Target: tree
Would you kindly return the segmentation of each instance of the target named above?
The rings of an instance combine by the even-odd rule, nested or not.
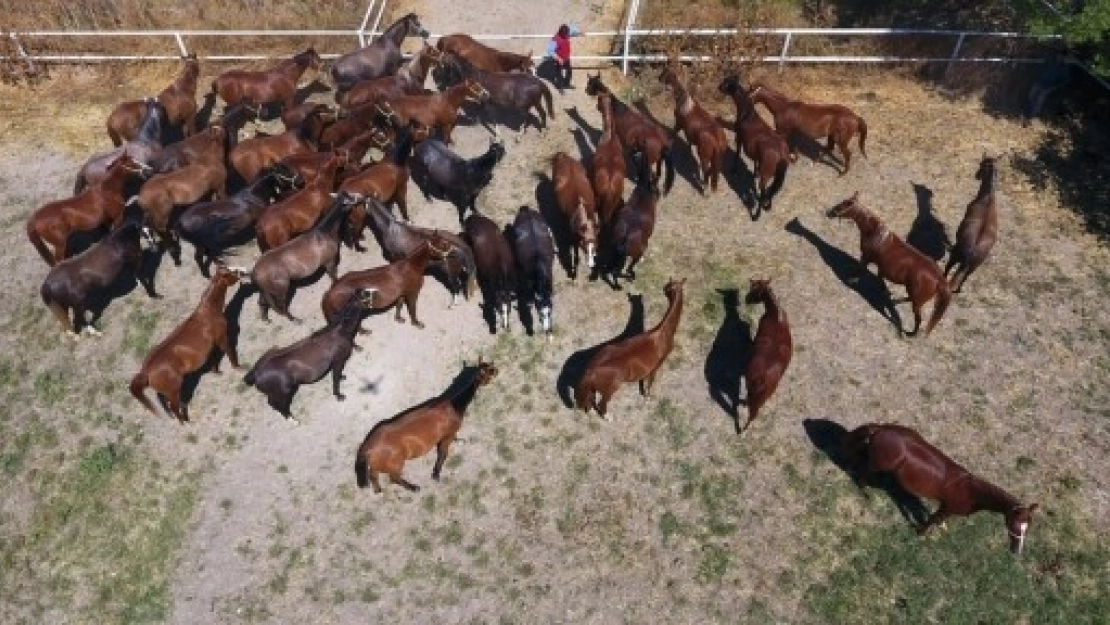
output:
[[[1071,49],[1096,72],[1102,75],[1110,75],[1110,0],[1068,0],[1052,3],[1047,0],[1022,0],[1023,10],[1029,30],[1036,34],[1060,34]]]

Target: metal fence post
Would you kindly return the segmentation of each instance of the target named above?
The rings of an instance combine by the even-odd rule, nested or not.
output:
[[[33,60],[23,47],[15,32],[10,32],[9,36],[18,53],[27,65],[29,73],[36,74],[38,72]]]
[[[792,32],[786,32],[782,48],[780,54],[778,71],[781,73],[783,69],[784,65],[792,39]]]
[[[627,76],[629,64],[629,58],[632,34],[632,30],[635,26],[639,5],[639,0],[633,0],[628,19],[625,26],[623,49],[622,50],[622,74]]]
[[[953,63],[958,57],[965,39],[965,33],[960,32],[957,41],[945,69],[945,73],[947,74]]]
[[[174,36],[178,46],[181,53],[182,57],[188,56],[188,51],[186,46],[180,33],[175,31]]]
[[[370,19],[371,13],[376,3],[376,0],[369,0],[366,12],[362,21],[358,29],[357,34],[359,41],[360,47],[365,47],[367,44],[365,35],[365,31]]]

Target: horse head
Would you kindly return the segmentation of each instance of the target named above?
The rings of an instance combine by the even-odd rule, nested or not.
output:
[[[770,287],[771,279],[751,279],[749,285],[749,290],[745,298],[745,304],[755,304],[764,301],[770,296],[771,292]]]
[[[996,159],[984,153],[977,171],[975,175],[975,179],[980,180],[984,180],[994,176],[995,170]]]
[[[1010,540],[1010,550],[1016,555],[1021,555],[1023,549],[1024,541],[1026,535],[1034,513],[1038,507],[1037,503],[1027,505],[1023,506],[1019,505],[1008,512],[1005,516],[1005,521]]]
[[[210,281],[213,285],[218,285],[226,287],[230,287],[240,281],[248,279],[250,272],[244,268],[231,266],[226,265],[222,263],[216,263],[216,272],[214,272]]]
[[[686,278],[678,279],[671,277],[664,288],[664,293],[668,300],[673,302],[675,299],[683,293],[685,282],[686,284]]]
[[[728,74],[719,84],[718,89],[722,94],[729,95],[735,95],[744,90],[743,89],[738,74]]]
[[[831,218],[841,218],[843,219],[850,218],[851,211],[859,206],[858,198],[860,193],[857,190],[851,197],[840,202],[826,211],[826,217]]]
[[[300,66],[317,70],[321,68],[323,62],[320,56],[315,50],[312,45],[302,52],[297,54],[293,57],[293,61]]]
[[[499,370],[490,362],[485,362],[484,363],[480,355],[478,364],[476,366],[478,370],[477,372],[475,384],[479,387],[484,386],[497,376]]]
[[[406,36],[416,35],[426,39],[431,35],[422,25],[418,17],[415,13],[410,13],[401,19],[405,25]]]
[[[608,89],[601,80],[600,71],[596,74],[587,74],[587,82],[585,90],[586,94],[590,96],[596,96],[602,93],[609,93]]]

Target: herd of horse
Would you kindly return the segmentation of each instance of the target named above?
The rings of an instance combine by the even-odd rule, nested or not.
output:
[[[467,159],[452,149],[452,133],[465,101],[477,105],[476,122],[486,109],[508,109],[522,116],[521,134],[532,124],[543,130],[556,116],[549,87],[535,75],[531,57],[493,49],[464,34],[447,35],[404,60],[400,49],[406,37],[429,37],[415,13],[400,18],[371,44],[338,59],[327,68],[339,107],[297,100],[298,85],[306,71],[325,72],[321,58],[311,47],[265,71],[227,70],[213,79],[207,103],[225,102],[216,120],[200,120],[196,98],[200,68],[196,57],[186,57],[178,78],[156,97],[122,103],[108,116],[107,131],[114,148],[90,157],[78,174],[72,197],[43,205],[27,221],[27,236],[50,269],[40,294],[69,337],[97,333],[93,300],[122,278],[139,279],[150,297],[158,297],[153,277],[141,271],[144,238],[153,254],[166,252],[180,266],[182,238],[194,247],[196,264],[209,283],[195,310],[151,351],[130,383],[130,392],[149,412],[159,413],[147,390],[182,424],[191,418],[181,392],[186,380],[209,364],[216,373],[222,353],[237,370],[240,364],[225,309],[228,291],[237,284],[257,295],[261,320],[269,322],[270,310],[297,324],[289,305],[296,287],[326,273],[332,283],[320,302],[324,325],[302,340],[266,351],[243,380],[266,396],[269,406],[293,423],[292,402],[298,388],[331,374],[334,397],[342,401],[344,372],[367,314],[394,309],[396,320],[422,328],[416,306],[426,275],[434,275],[452,292],[451,306],[480,286],[490,332],[509,329],[513,305],[550,338],[553,330],[555,235],[543,213],[524,205],[504,227],[477,210],[477,200],[507,152],[495,128],[487,153]],[[671,60],[657,77],[674,97],[675,131],[616,96],[597,73],[589,76],[585,93],[595,98],[602,128],[594,152],[581,160],[561,151],[550,158],[554,202],[575,258],[567,272],[576,279],[582,256],[591,274],[620,290],[620,279],[633,280],[655,229],[660,203],[675,183],[674,146],[681,131],[697,160],[696,184],[702,195],[716,194],[730,149],[725,123],[695,100],[678,63]],[[762,82],[747,85],[731,73],[717,87],[735,103],[736,167],[750,159],[755,218],[770,208],[802,141],[826,141],[821,151],[843,177],[851,171],[851,139],[865,156],[866,122],[846,107],[795,101]],[[924,334],[932,332],[951,301],[950,272],[957,292],[989,255],[997,234],[996,164],[985,156],[977,174],[983,187],[967,209],[945,270],[891,231],[855,194],[828,210],[828,218],[852,219],[860,231],[860,272],[873,262],[881,279],[906,286],[919,332],[925,302],[936,300]],[[906,427],[868,423],[844,437],[850,471],[863,484],[873,472],[892,472],[908,492],[942,502],[921,532],[954,515],[986,509],[1003,513],[1014,551],[1020,551],[1035,505],[1026,505],[963,468]],[[357,452],[357,482],[380,490],[379,473],[410,490],[418,489],[401,474],[405,461],[437,449],[436,480],[474,394],[498,375],[495,365],[478,360],[442,395],[374,426]],[[672,350],[683,312],[686,280],[672,278],[664,288],[668,309],[654,328],[607,344],[593,352],[575,385],[574,405],[608,419],[610,399],[623,384],[637,382],[646,397]],[[746,301],[764,306],[743,377],[748,393],[746,431],[778,387],[794,355],[790,323],[767,278],[751,281]],[[406,200],[410,174],[423,193],[448,200],[459,209],[460,233],[412,225]],[[387,265],[339,274],[340,254],[345,246],[360,252],[367,225],[380,246]],[[277,106],[285,131],[239,140],[242,129]],[[250,269],[229,267],[226,254],[254,239],[261,254]],[[99,239],[75,255],[70,242],[79,235]],[[755,109],[760,103],[771,113],[773,127]],[[380,161],[366,158],[373,147],[383,152]],[[430,74],[441,90],[424,89]]]

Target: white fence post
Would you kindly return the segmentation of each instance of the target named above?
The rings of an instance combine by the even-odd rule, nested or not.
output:
[[[640,2],[637,0],[633,0],[627,21],[625,25],[624,34],[624,39],[622,53],[623,57],[622,62],[622,74],[627,76],[629,65],[629,60],[632,31],[635,25]]]
[[[367,44],[365,35],[365,31],[370,19],[370,17],[377,0],[369,0],[367,7],[366,12],[357,32],[360,47],[365,47]]]
[[[950,68],[952,64],[958,57],[965,39],[966,33],[961,32],[958,37],[957,41],[945,69],[946,74]]]
[[[782,72],[787,56],[792,39],[792,32],[786,32],[779,60],[779,72]]]
[[[31,56],[26,51],[22,45],[15,32],[10,32],[9,36],[18,53],[27,65],[28,67],[28,71],[33,74],[37,73],[37,69]]]
[[[180,33],[175,31],[174,35],[182,57],[188,56],[188,51],[186,46]]]

